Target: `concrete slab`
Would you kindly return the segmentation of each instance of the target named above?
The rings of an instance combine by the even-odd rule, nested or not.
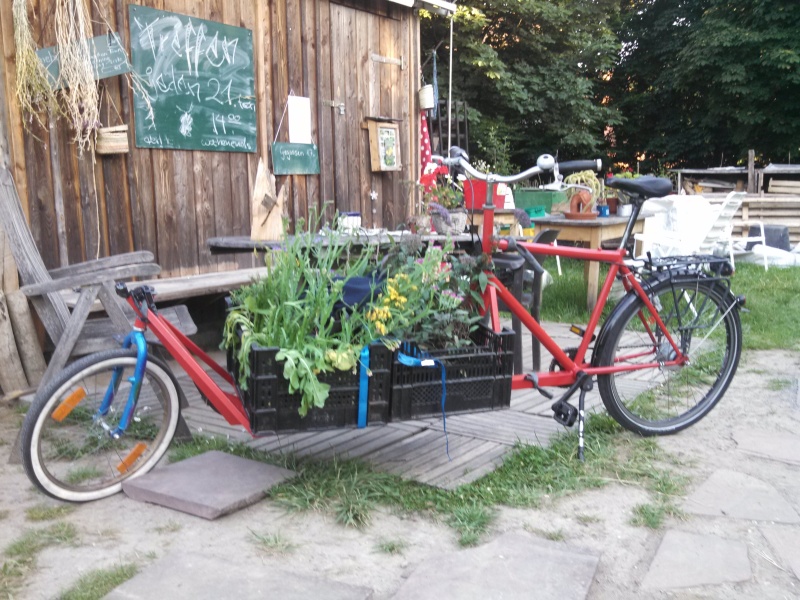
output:
[[[796,577],[800,579],[800,550],[800,530],[794,527],[780,526],[769,526],[761,528],[762,532],[775,552],[779,557],[782,564],[791,569]]]
[[[747,545],[743,542],[723,539],[716,536],[696,534],[673,530],[666,533],[642,584],[643,589],[658,589],[663,590],[746,581],[753,575],[748,557]]]
[[[773,460],[795,465],[800,465],[800,436],[783,433],[748,430],[733,431],[733,438],[737,442],[739,449],[752,454]]]
[[[399,589],[393,600],[441,600],[449,598],[484,600],[488,598],[501,598],[505,600],[564,600],[585,598],[593,580],[599,557],[558,543],[541,540],[524,533],[506,533],[493,541],[477,548],[457,551],[429,560],[415,569]]]
[[[264,498],[269,488],[295,475],[294,471],[238,457],[218,451],[211,451],[195,457],[154,470],[144,476],[123,483],[123,490],[132,499],[153,503],[207,519],[214,519],[252,504]]]
[[[372,597],[372,590],[348,585],[307,575],[300,575],[272,567],[259,560],[229,562],[223,559],[186,552],[175,552],[165,556],[105,596],[106,600],[149,600],[157,598],[169,598],[173,600],[215,600],[225,598],[278,598],[286,600],[366,600]]]
[[[735,471],[720,470],[715,472],[696,490],[685,500],[683,508],[690,513],[715,516],[725,516],[742,519],[770,521],[785,523],[800,523],[800,517],[794,509],[773,486],[759,479]]]

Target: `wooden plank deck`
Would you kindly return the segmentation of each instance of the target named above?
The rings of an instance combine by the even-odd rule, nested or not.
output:
[[[440,417],[370,426],[363,429],[349,428],[323,431],[288,433],[270,433],[254,439],[240,428],[232,427],[204,403],[186,375],[181,372],[178,377],[191,405],[183,413],[192,431],[206,435],[221,435],[265,452],[291,454],[304,457],[327,458],[336,457],[361,459],[380,470],[412,480],[446,489],[452,489],[475,480],[498,467],[517,443],[542,446],[548,444],[551,437],[565,428],[552,419],[551,401],[532,390],[513,391],[510,410],[483,412]],[[578,338],[568,332],[568,325],[547,325],[548,332],[562,344],[569,345]],[[595,389],[587,397],[587,406],[591,411],[603,405]],[[523,344],[525,365],[530,365],[530,341]],[[551,357],[543,350],[542,365],[549,365]]]

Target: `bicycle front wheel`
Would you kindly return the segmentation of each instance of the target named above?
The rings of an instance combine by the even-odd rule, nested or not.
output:
[[[726,391],[737,369],[742,347],[742,332],[738,309],[725,286],[718,281],[700,279],[696,277],[678,277],[652,285],[649,295],[667,330],[690,361],[683,366],[653,368],[598,376],[599,392],[609,414],[625,428],[645,436],[675,433],[697,422],[710,412]],[[624,300],[608,325],[609,329],[598,350],[597,366],[617,366],[668,362],[674,358],[674,350],[640,298],[632,295]]]
[[[132,419],[125,432],[118,436],[111,434],[118,426],[129,396],[136,364],[136,351],[132,349],[118,349],[91,355],[73,363],[36,395],[21,429],[23,460],[27,475],[43,492],[57,499],[76,502],[91,501],[109,496],[121,490],[122,482],[148,472],[165,453],[174,435],[179,415],[179,398],[177,384],[169,368],[158,359],[149,356]],[[108,392],[113,393],[113,401],[105,414],[101,414],[100,408]]]

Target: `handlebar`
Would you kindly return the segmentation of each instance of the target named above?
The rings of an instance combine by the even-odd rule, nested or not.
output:
[[[459,168],[474,179],[499,183],[515,183],[545,172],[573,171],[590,170],[601,171],[602,163],[601,159],[568,161],[558,164],[553,156],[546,154],[539,156],[537,160],[537,165],[517,174],[505,176],[481,172],[474,168],[464,157],[462,151],[454,152],[451,148],[451,157],[433,156],[432,161],[448,166]]]

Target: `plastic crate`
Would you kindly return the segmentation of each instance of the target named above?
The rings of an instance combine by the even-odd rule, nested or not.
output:
[[[438,359],[445,365],[446,381],[446,393],[445,410],[446,414],[494,410],[508,408],[510,404],[513,370],[514,332],[509,329],[497,334],[482,326],[472,334],[473,346],[431,351],[424,356]],[[409,367],[401,364],[395,355],[392,374],[391,421],[422,418],[439,415],[442,411],[441,400],[442,392],[441,371],[439,367]],[[411,356],[420,357],[422,353],[415,342],[404,342],[399,350]]]
[[[526,209],[530,207],[543,207],[548,213],[552,211],[552,205],[567,202],[568,199],[566,193],[562,191],[544,190],[533,188],[519,188],[514,191],[515,206],[518,208]]]
[[[301,417],[298,411],[301,399],[300,394],[288,394],[289,383],[283,376],[283,363],[276,360],[279,349],[275,347],[266,348],[254,345],[249,355],[250,367],[247,390],[243,390],[237,385],[237,389],[250,419],[250,424],[254,433],[273,431],[299,431],[337,428],[357,425],[360,381],[358,372],[333,371],[319,374],[319,380],[331,386],[324,407],[310,409],[305,417]],[[370,344],[370,370],[372,374],[369,378],[367,424],[388,422],[391,386],[392,352],[381,343]],[[238,380],[239,366],[233,353],[228,350],[228,368]]]

